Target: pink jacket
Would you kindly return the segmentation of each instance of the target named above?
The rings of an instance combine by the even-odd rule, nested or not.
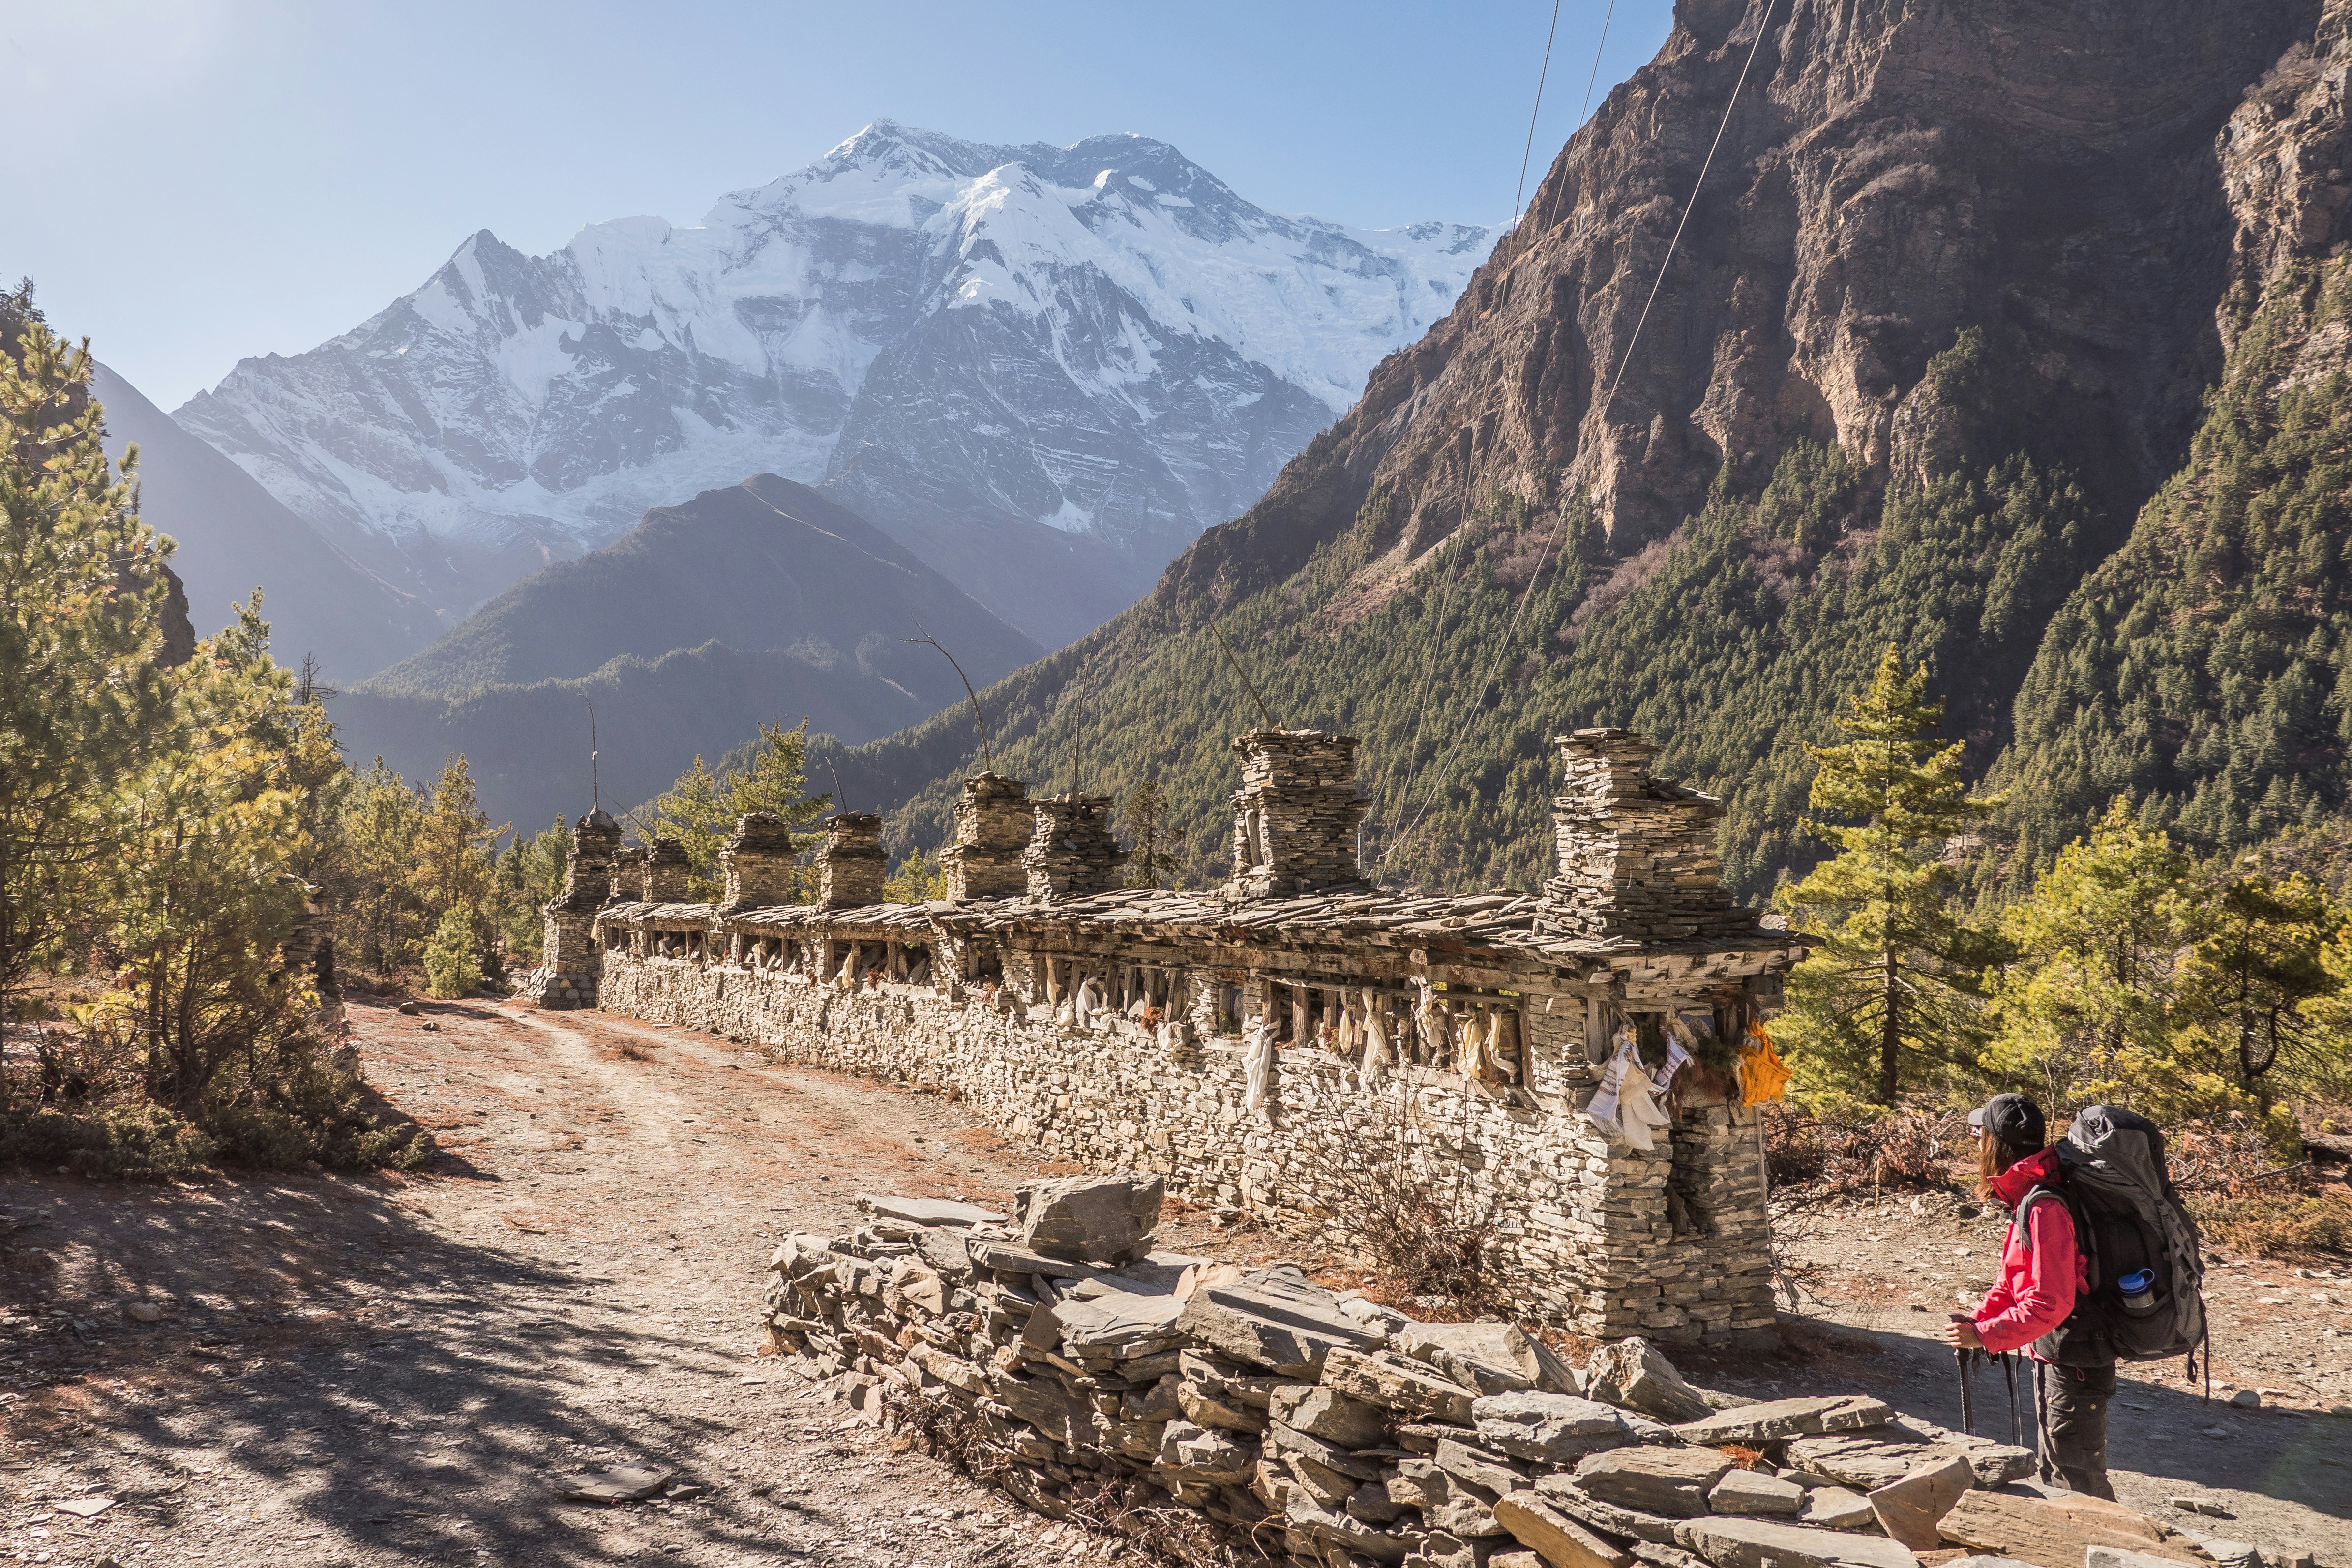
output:
[[[2084,1260],[2081,1258],[2073,1217],[2063,1202],[2042,1201],[2033,1204],[2022,1233],[2013,1219],[2004,1239],[2000,1275],[1971,1320],[1987,1351],[1998,1353],[2028,1346],[2061,1323],[2072,1312],[2078,1292],[2087,1288]],[[2054,1149],[2045,1148],[1992,1178],[1990,1194],[2014,1213],[2019,1201],[2035,1186],[2055,1187],[2063,1179]]]

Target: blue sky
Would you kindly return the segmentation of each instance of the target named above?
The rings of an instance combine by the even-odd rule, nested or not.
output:
[[[1450,3],[1078,5],[509,3],[496,0],[0,0],[0,80],[10,84],[12,148],[0,165],[0,276],[32,275],[47,314],[168,409],[217,381],[241,356],[299,350],[353,325],[423,280],[465,236],[482,227],[534,254],[559,246],[584,223],[641,213],[697,222],[719,194],[798,168],[865,123],[886,117],[980,141],[1067,142],[1095,132],[1135,131],[1171,141],[1262,206],[1377,227],[1429,218],[1494,222],[1508,214],[1551,6],[1548,0]],[[1608,0],[1564,0],[1528,188],[1573,128]],[[1671,23],[1671,0],[1618,0],[1593,100],[1655,53]]]

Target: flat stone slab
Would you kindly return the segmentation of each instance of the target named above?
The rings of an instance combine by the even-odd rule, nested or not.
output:
[[[1556,1508],[1595,1529],[1666,1550],[1675,1550],[1676,1519],[1628,1509],[1590,1495],[1568,1475],[1554,1473],[1537,1477],[1534,1489]]]
[[[1606,1541],[1535,1496],[1514,1492],[1498,1499],[1492,1508],[1496,1520],[1517,1542],[1534,1550],[1552,1568],[1629,1568],[1635,1559],[1622,1548]]]
[[[1645,1446],[1594,1453],[1579,1462],[1575,1474],[1576,1486],[1593,1499],[1630,1510],[1675,1518],[1696,1518],[1709,1512],[1708,1493],[1733,1466],[1719,1449]]]
[[[1040,1313],[1048,1313],[1060,1330],[1060,1347],[1066,1354],[1128,1358],[1152,1354],[1182,1344],[1175,1324],[1185,1304],[1173,1294],[1100,1291],[1065,1299],[1050,1308],[1041,1307],[1032,1315],[1033,1324]]]
[[[1616,1408],[1593,1400],[1532,1390],[1478,1398],[1472,1406],[1472,1418],[1483,1441],[1517,1458],[1566,1465],[1598,1450],[1623,1446],[1634,1436]]]
[[[1109,1271],[1103,1267],[1051,1257],[1007,1241],[975,1237],[965,1243],[973,1264],[993,1270],[1071,1280],[1091,1280]]]
[[[1708,1494],[1708,1507],[1713,1513],[1727,1515],[1793,1518],[1804,1509],[1806,1490],[1797,1484],[1746,1469],[1733,1469],[1727,1471]]]
[[[1661,1352],[1639,1335],[1598,1347],[1587,1364],[1585,1394],[1670,1423],[1709,1419],[1709,1406]]]
[[[1486,1395],[1529,1388],[1573,1396],[1583,1393],[1576,1372],[1551,1351],[1507,1322],[1425,1323],[1410,1321],[1392,1333],[1391,1343],[1405,1354],[1432,1364],[1452,1379]]]
[[[654,1495],[666,1485],[675,1472],[667,1469],[633,1466],[622,1466],[572,1479],[562,1487],[562,1493],[565,1498],[604,1502],[637,1501]]]
[[[1790,1440],[1786,1452],[1792,1467],[1821,1475],[1866,1492],[1898,1480],[1917,1468],[1956,1457],[1968,1459],[1980,1488],[1995,1489],[2032,1473],[2035,1460],[2030,1450],[1906,1420],[1853,1434],[1839,1433]]]
[[[1692,1445],[1754,1444],[1804,1436],[1847,1432],[1884,1425],[1896,1414],[1887,1404],[1865,1395],[1791,1398],[1743,1406],[1674,1426],[1677,1438]]]
[[[1782,1568],[1917,1568],[1920,1561],[1909,1548],[1882,1537],[1847,1533],[1755,1519],[1711,1518],[1684,1521],[1676,1527],[1676,1542],[1718,1568],[1765,1568],[1768,1563]]]
[[[2082,1568],[2091,1547],[2115,1548],[2182,1563],[2203,1561],[2189,1542],[2147,1516],[2119,1504],[2076,1494],[2048,1498],[1974,1490],[1960,1498],[1937,1524],[1943,1540],[1978,1552],[2017,1559],[2046,1568]]]
[[[1876,1528],[1876,1514],[1867,1498],[1841,1485],[1809,1489],[1804,1507],[1798,1519],[1800,1523],[1834,1530],[1865,1530]]]
[[[855,1200],[861,1212],[920,1227],[942,1226],[962,1228],[981,1225],[1003,1223],[1006,1217],[980,1206],[950,1200],[859,1193]]]
[[[1248,1275],[1234,1284],[1204,1285],[1193,1291],[1176,1321],[1177,1331],[1200,1343],[1233,1358],[1284,1376],[1312,1380],[1321,1376],[1328,1355],[1336,1349],[1368,1349],[1377,1346],[1384,1336],[1342,1313],[1333,1295],[1289,1270],[1268,1270]],[[1342,1389],[1364,1397],[1357,1389]]]

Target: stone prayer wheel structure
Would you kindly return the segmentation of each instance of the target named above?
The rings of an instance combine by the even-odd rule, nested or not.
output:
[[[612,902],[595,916],[596,1004],[619,1014],[716,1031],[787,1059],[946,1092],[1047,1158],[1158,1174],[1175,1195],[1235,1216],[1344,1215],[1355,1171],[1391,1150],[1465,1161],[1493,1241],[1492,1266],[1518,1309],[1604,1338],[1724,1339],[1773,1325],[1758,1111],[1741,1102],[1738,1056],[1804,945],[1734,905],[1720,886],[1713,837],[1718,803],[1648,771],[1654,747],[1622,729],[1559,737],[1565,778],[1556,813],[1557,873],[1542,892],[1412,897],[1369,885],[1358,863],[1354,737],[1264,728],[1239,737],[1231,876],[1214,892],[1121,889],[1105,800],[1079,795],[1031,801],[1023,783],[985,773],[966,780],[957,804],[947,901],[884,904],[879,819],[850,812],[828,819],[813,904],[788,903],[779,827],[747,818],[732,841],[725,903]],[[583,886],[614,850],[583,828],[573,862]]]

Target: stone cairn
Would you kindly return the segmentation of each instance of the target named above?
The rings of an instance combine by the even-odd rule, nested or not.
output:
[[[1027,783],[985,772],[965,779],[954,812],[955,842],[939,857],[946,873],[950,899],[958,903],[1021,896],[1026,892],[1027,875],[1023,861],[1034,831],[1034,818],[1027,795]]]
[[[824,819],[827,835],[815,858],[818,908],[827,910],[870,905],[882,902],[887,862],[880,841],[881,819],[876,814],[843,811]]]
[[[1047,903],[1114,890],[1120,885],[1119,870],[1129,856],[1113,837],[1109,824],[1111,797],[1074,793],[1033,801],[1034,831],[1023,855],[1027,894],[1033,902]]]
[[[681,904],[690,901],[691,862],[681,841],[673,837],[657,837],[644,847],[642,853],[642,899],[647,904]]]
[[[746,909],[778,905],[791,902],[797,880],[794,837],[779,813],[759,810],[740,816],[735,831],[719,852],[725,881],[724,897],[716,912],[724,917]]]
[[[1243,784],[1232,796],[1234,811],[1233,871],[1227,884],[1227,897],[1239,900],[1307,894],[1362,882],[1356,856],[1356,833],[1370,804],[1355,796],[1355,759],[1359,738],[1309,730],[1258,729],[1236,737],[1232,747],[1242,758]]]
[[[768,1350],[872,1420],[967,1445],[975,1469],[1030,1508],[1055,1519],[1108,1490],[1186,1510],[1297,1568],[1377,1563],[1427,1568],[1919,1568],[1917,1552],[1956,1544],[1984,1552],[2084,1527],[2059,1504],[1999,1490],[2033,1468],[2029,1451],[1912,1420],[1868,1396],[1828,1396],[1751,1403],[1695,1390],[1651,1343],[1635,1337],[1602,1346],[1581,1373],[1508,1322],[1423,1323],[1353,1292],[1332,1293],[1288,1265],[1252,1270],[1153,1248],[1161,1178],[1122,1173],[1024,1184],[1013,1219],[968,1204],[862,1195],[854,1234],[788,1236],[771,1259],[764,1319]],[[2166,1551],[2167,1527],[2131,1516],[2147,1551]],[[1761,1454],[1743,1466],[1727,1444]]]
[[[1549,932],[1598,941],[1679,942],[1747,934],[1756,928],[1757,913],[1735,907],[1723,885],[1714,826],[1724,811],[1720,800],[1650,774],[1649,760],[1660,749],[1628,729],[1591,728],[1555,737],[1563,758],[1563,792],[1554,801],[1559,873],[1545,883],[1539,925]]]
[[[621,835],[617,822],[599,809],[583,817],[574,824],[562,894],[545,906],[542,966],[527,977],[521,990],[544,1008],[559,1009],[594,1007],[602,959],[592,931],[597,910],[613,893],[612,872]]]

